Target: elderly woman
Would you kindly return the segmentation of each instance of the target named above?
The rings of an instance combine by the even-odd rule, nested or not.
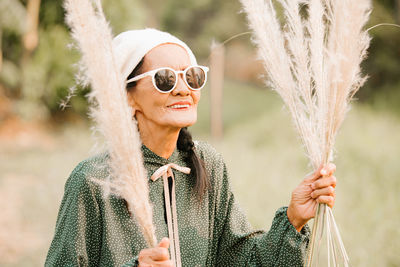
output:
[[[110,174],[107,164],[109,157],[107,153],[83,161],[73,171],[67,182],[56,225],[55,235],[48,254],[45,266],[237,266],[302,266],[309,237],[309,228],[305,223],[315,215],[317,203],[324,203],[332,207],[335,200],[335,165],[324,166],[303,180],[293,192],[289,206],[278,209],[269,231],[253,231],[239,208],[231,188],[226,166],[221,156],[207,143],[193,141],[187,128],[197,121],[197,106],[206,80],[208,68],[197,65],[195,57],[186,44],[170,34],[151,29],[124,32],[116,37],[113,44],[118,63],[125,78],[129,104],[134,108],[142,145],[144,164],[149,176],[149,188],[157,239],[162,241],[155,248],[148,248],[138,225],[129,213],[126,200],[112,196],[106,198],[102,194],[102,187],[97,183],[93,183],[91,178],[104,179]],[[173,163],[174,168],[169,179],[158,179],[153,175],[160,167]],[[191,169],[190,173],[184,170]]]

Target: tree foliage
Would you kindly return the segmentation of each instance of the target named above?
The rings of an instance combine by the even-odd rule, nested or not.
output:
[[[28,0],[0,0],[0,31],[3,60],[0,64],[0,88],[7,97],[13,99],[15,112],[21,116],[39,118],[50,118],[60,113],[59,103],[68,95],[68,88],[74,84],[74,66],[79,57],[75,50],[67,48],[71,41],[68,30],[64,22],[64,13],[61,0],[42,0],[39,15],[39,46],[25,59],[22,39],[26,29],[26,8]],[[223,41],[234,35],[248,30],[244,16],[240,11],[239,1],[210,0],[170,0],[166,1],[154,0],[103,0],[104,9],[116,35],[123,30],[147,27],[154,27],[171,32],[187,42],[201,61],[206,61],[209,55],[210,45],[213,40]],[[364,65],[364,70],[370,77],[368,82],[357,95],[362,101],[397,107],[400,102],[400,29],[391,27],[383,26],[372,30],[373,41],[369,50],[369,58]],[[375,0],[370,26],[380,23],[398,23],[400,0]],[[83,96],[88,90],[79,90],[78,95],[72,99],[70,111],[80,114],[86,114],[86,103]],[[251,45],[247,37],[242,37],[240,45],[250,51]]]

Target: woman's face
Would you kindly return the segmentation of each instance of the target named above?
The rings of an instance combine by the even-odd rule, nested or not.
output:
[[[136,111],[135,115],[140,127],[140,124],[145,123],[155,124],[157,126],[176,128],[181,128],[193,125],[197,119],[197,105],[201,95],[200,91],[194,91],[189,89],[183,79],[182,75],[179,75],[177,84],[174,90],[168,93],[161,93],[154,88],[151,76],[148,76],[138,81],[135,87],[128,92],[129,103]],[[146,55],[141,70],[141,74],[161,67],[169,67],[175,70],[183,70],[191,65],[190,59],[185,49],[178,45],[174,44],[162,44],[149,51]]]

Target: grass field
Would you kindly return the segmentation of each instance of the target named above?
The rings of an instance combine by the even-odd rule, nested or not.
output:
[[[350,112],[337,139],[336,175],[338,179],[337,200],[334,212],[353,266],[400,266],[400,169],[400,119],[387,112],[373,110],[367,106],[356,105]],[[199,111],[199,120],[192,130],[197,139],[208,140],[222,153],[228,166],[233,186],[242,207],[255,228],[269,228],[275,209],[288,204],[291,191],[310,170],[300,143],[292,127],[289,116],[275,93],[243,84],[228,82],[224,92],[224,140],[217,142],[209,138],[209,105],[207,88],[204,92]],[[53,235],[56,218],[66,178],[78,162],[90,155],[91,141],[87,125],[67,125],[55,131],[36,134],[28,132],[10,141],[0,141],[0,266],[42,266]]]

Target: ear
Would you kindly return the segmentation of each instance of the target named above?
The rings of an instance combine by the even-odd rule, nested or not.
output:
[[[138,110],[138,105],[136,103],[133,92],[131,91],[129,92],[128,90],[127,95],[128,105],[132,107],[132,108],[136,113],[137,108]],[[131,114],[134,115],[136,114]]]

